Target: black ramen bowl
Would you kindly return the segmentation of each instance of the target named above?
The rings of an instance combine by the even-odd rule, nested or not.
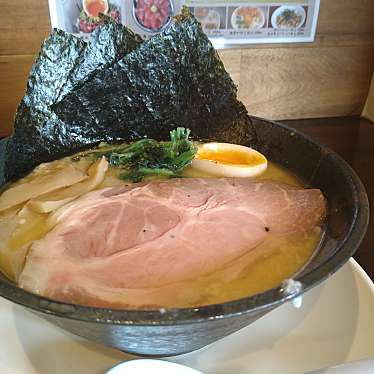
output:
[[[258,137],[260,150],[272,161],[284,166],[306,181],[311,186],[321,189],[328,202],[328,214],[325,235],[317,253],[307,265],[294,279],[298,280],[301,287],[290,290],[282,285],[278,287],[257,295],[224,303],[193,308],[146,310],[116,310],[75,305],[50,300],[23,290],[0,274],[0,295],[7,299],[23,306],[58,326],[80,336],[133,354],[161,356],[177,355],[199,349],[248,325],[275,308],[324,281],[347,261],[358,247],[367,229],[369,213],[368,202],[364,187],[354,172],[342,158],[296,130],[275,122],[252,118]],[[1,161],[4,159],[4,139],[0,148]]]

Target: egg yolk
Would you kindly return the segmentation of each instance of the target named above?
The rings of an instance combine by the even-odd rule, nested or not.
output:
[[[196,158],[202,160],[208,160],[223,164],[246,165],[254,165],[252,166],[258,165],[264,162],[263,158],[259,157],[259,155],[255,154],[249,154],[249,153],[234,149],[230,150],[216,150],[202,149],[198,151]]]

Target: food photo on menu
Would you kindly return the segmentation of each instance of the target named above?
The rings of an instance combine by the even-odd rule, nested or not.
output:
[[[290,4],[275,3],[150,0],[62,0],[49,2],[51,23],[22,86],[22,96],[15,95],[15,107],[10,124],[0,139],[0,318],[6,327],[0,340],[0,373],[42,374],[75,371],[84,374],[163,374],[306,373],[343,364],[354,370],[363,367],[374,368],[373,322],[374,304],[372,280],[353,258],[360,249],[369,226],[369,202],[359,165],[344,160],[347,141],[343,139],[343,157],[323,144],[322,133],[331,141],[331,131],[348,132],[347,123],[368,128],[371,112],[363,112],[362,117],[315,120],[316,106],[305,116],[305,97],[298,97],[294,86],[320,84],[307,100],[312,104],[327,85],[308,76],[304,58],[289,67],[290,55],[312,51],[311,45],[252,48],[251,42],[281,40],[285,43],[314,36],[319,3],[313,0]],[[314,52],[311,63],[321,69],[319,57]],[[340,100],[347,100],[347,94],[336,92]],[[272,61],[262,55],[272,49]],[[289,115],[290,101],[296,114]]]
[[[84,37],[88,37],[101,22],[99,15],[102,14],[109,16],[117,23],[125,23],[125,19],[130,19],[142,30],[151,33],[159,32],[169,23],[174,12],[174,6],[172,0],[135,0],[131,1],[113,0],[62,0],[55,3],[60,21],[66,30],[79,34]]]
[[[145,39],[149,38],[165,29],[171,21],[172,17],[179,13],[183,5],[187,6],[200,23],[204,31],[215,46],[235,44],[245,44],[250,39],[252,43],[271,43],[313,41],[316,27],[316,16],[318,12],[318,7],[315,0],[304,0],[304,4],[295,4],[285,5],[279,2],[257,4],[250,1],[221,3],[214,3],[202,0],[134,0],[130,1],[116,0],[50,0],[50,7],[55,26],[87,39],[101,22],[99,14],[111,17],[115,22],[126,25]]]

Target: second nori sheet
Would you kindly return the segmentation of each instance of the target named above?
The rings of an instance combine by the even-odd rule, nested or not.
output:
[[[102,141],[112,142],[122,140],[128,141],[144,137],[167,139],[170,130],[180,126],[190,128],[194,137],[254,145],[256,136],[245,108],[236,98],[236,88],[213,47],[196,20],[185,7],[181,15],[174,18],[170,26],[162,33],[141,44],[141,39],[124,27],[115,27],[111,24],[105,23],[108,36],[100,35],[89,45],[61,31],[55,31],[44,44],[29,79],[27,92],[17,111],[13,135],[7,145],[6,175],[8,180],[16,178],[29,171],[39,163],[52,160]]]
[[[103,140],[110,141],[117,139],[130,140],[145,136],[160,139],[167,137],[170,130],[179,127],[191,128],[193,136],[207,138],[219,133],[234,142],[253,139],[254,135],[251,131],[250,122],[244,107],[236,98],[236,87],[224,67],[215,50],[197,21],[185,7],[181,15],[174,18],[171,24],[164,32],[155,36],[118,62],[96,74],[82,86],[68,95],[52,107],[56,114],[64,121],[77,124],[92,129],[93,133],[101,132]]]
[[[95,29],[91,36],[90,42],[86,44],[86,47],[81,56],[76,66],[71,71],[67,80],[59,94],[57,102],[67,93],[68,93],[74,88],[80,85],[100,68],[102,69],[111,64],[115,61],[120,59],[128,53],[138,47],[142,41],[141,37],[125,27],[117,23],[107,16],[101,16],[103,25]]]
[[[88,43],[83,40],[61,30],[54,30],[43,44],[39,55],[33,66],[28,80],[26,92],[17,110],[15,119],[13,136],[9,140],[7,146],[5,169],[7,180],[19,177],[41,162],[48,161],[70,152],[87,144],[86,128],[65,123],[58,118],[55,113],[51,111],[51,106],[75,87],[79,87],[93,72],[104,68],[136,48],[143,41],[140,37],[122,25],[117,24],[108,17],[104,17],[102,25],[95,30],[92,36],[92,41]],[[101,141],[99,136],[96,141]]]

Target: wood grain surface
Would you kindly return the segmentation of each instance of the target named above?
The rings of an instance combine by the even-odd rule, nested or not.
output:
[[[371,0],[320,0],[320,14],[318,22],[318,26],[319,34],[357,34],[370,33],[374,32],[373,13],[374,15],[374,2]]]
[[[242,52],[239,85],[239,96],[250,112],[262,117],[281,119],[288,118],[298,118],[335,116],[357,114],[361,113],[369,88],[372,68],[374,61],[374,47],[349,46],[344,48],[338,47],[303,49],[305,48],[282,48],[278,49],[244,50]]]
[[[39,50],[41,43],[51,30],[48,6],[48,0],[0,0],[0,55],[15,55],[36,54]]]
[[[13,119],[18,104],[24,93],[27,78],[35,57],[34,55],[19,55],[15,56],[0,56],[0,133],[0,137],[8,135],[12,129]]]
[[[241,49],[222,50],[219,52],[228,70],[237,84],[240,97],[248,108],[251,114],[273,119],[284,119],[351,115],[360,113],[366,99],[374,63],[374,23],[371,18],[374,13],[374,0],[322,0],[315,43],[259,45],[250,45]],[[47,0],[0,0],[0,137],[10,133],[15,109],[24,91],[28,72],[44,38],[50,31],[48,4]]]

